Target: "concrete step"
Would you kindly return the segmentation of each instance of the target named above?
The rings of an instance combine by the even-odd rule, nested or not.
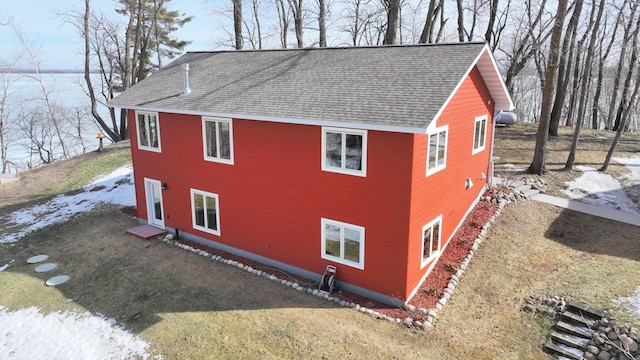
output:
[[[530,189],[526,191],[525,190],[524,194],[529,197],[532,197],[539,194],[541,192],[538,190],[534,189]]]
[[[603,310],[595,308],[579,301],[573,300],[567,303],[567,310],[568,310],[574,313],[579,314],[592,319],[596,320],[600,320],[606,314]]]
[[[583,360],[583,356],[574,353],[561,347],[550,339],[544,344],[543,349],[544,351],[550,354],[556,355],[563,356],[569,359],[576,360]]]
[[[563,332],[569,334],[587,339],[591,338],[593,334],[593,331],[587,328],[583,327],[579,327],[569,323],[563,321],[559,321],[555,324],[555,328],[560,332]]]

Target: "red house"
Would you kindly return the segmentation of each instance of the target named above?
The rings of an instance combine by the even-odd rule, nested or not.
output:
[[[181,234],[180,238],[217,248],[310,278],[319,279],[328,265],[337,266],[337,284],[343,288],[387,303],[409,302],[449,241],[486,188],[492,169],[491,156],[494,113],[514,107],[489,49],[483,42],[430,45],[245,51],[191,52],[129,89],[110,102],[110,106],[128,110],[137,203],[137,217],[143,222]]]

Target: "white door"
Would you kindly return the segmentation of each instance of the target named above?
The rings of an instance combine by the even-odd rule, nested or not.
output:
[[[164,229],[163,205],[162,200],[162,195],[161,182],[156,180],[150,179],[145,178],[144,182],[145,184],[145,190],[147,206],[148,220],[148,224]]]

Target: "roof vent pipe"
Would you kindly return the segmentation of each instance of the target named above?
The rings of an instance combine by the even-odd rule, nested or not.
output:
[[[189,65],[190,64],[186,63],[182,65],[184,84],[184,90],[181,96],[185,96],[190,94],[191,91],[189,87]]]

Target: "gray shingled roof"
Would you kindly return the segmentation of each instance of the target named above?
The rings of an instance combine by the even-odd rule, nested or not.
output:
[[[229,116],[251,119],[269,119],[278,121],[339,123],[420,129],[426,129],[459,83],[485,49],[484,43],[372,47],[324,48],[277,50],[200,52],[187,53],[158,72],[132,87],[111,101],[110,106],[123,108],[209,115]],[[181,64],[188,63],[190,68],[189,77],[191,93],[187,96],[180,96],[184,89]]]

